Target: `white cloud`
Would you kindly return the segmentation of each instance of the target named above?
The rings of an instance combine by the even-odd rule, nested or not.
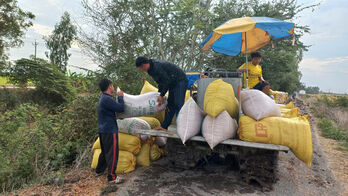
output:
[[[344,56],[346,57],[342,57],[330,58],[322,60],[315,58],[306,58],[301,61],[299,65],[299,67],[306,68],[311,68],[315,69],[319,67],[330,66],[330,65],[334,65],[339,63],[348,62],[348,56]]]
[[[305,58],[300,62],[299,67],[304,76],[308,74],[322,76],[329,73],[333,73],[333,74],[341,72],[342,73],[348,73],[348,71],[343,69],[345,68],[348,69],[348,67],[343,67],[339,69],[341,70],[335,70],[336,65],[341,65],[343,66],[348,64],[348,55],[344,57],[329,58],[322,60],[321,60],[317,58]]]
[[[327,32],[322,32],[320,33],[312,33],[310,34],[310,38],[317,41],[324,39],[332,39],[340,37],[338,34],[335,34]]]
[[[40,24],[36,23],[34,23],[32,27],[31,27],[35,33],[39,34],[43,36],[47,36],[51,34],[54,28],[50,26]]]

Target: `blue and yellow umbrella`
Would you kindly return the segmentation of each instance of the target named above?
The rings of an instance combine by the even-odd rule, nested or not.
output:
[[[215,29],[209,35],[201,45],[202,50],[206,51],[211,48],[214,52],[220,53],[231,56],[235,56],[241,53],[249,53],[253,52],[266,45],[273,40],[290,37],[294,34],[294,23],[282,21],[282,20],[266,17],[244,17],[242,18],[232,19],[226,22]],[[246,65],[248,65],[247,60],[247,55],[246,58]]]
[[[294,23],[282,21],[282,20],[266,17],[245,17],[243,18],[231,19],[212,31],[201,45],[202,50],[209,50],[211,47],[213,51],[231,56],[235,56],[241,53],[249,53],[253,52],[266,45],[272,40],[283,38],[292,37],[294,30]]]

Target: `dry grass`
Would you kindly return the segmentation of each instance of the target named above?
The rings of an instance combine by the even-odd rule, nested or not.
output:
[[[321,129],[321,133],[319,139],[320,144],[328,159],[329,167],[333,172],[336,177],[342,184],[344,189],[341,195],[348,195],[348,151],[342,150],[346,143],[348,145],[348,141],[343,142],[339,142],[331,137],[338,136],[334,134],[329,137],[326,135],[334,132],[345,135],[344,137],[348,138],[348,107],[339,107],[329,106],[325,100],[323,100],[321,95],[316,95],[314,96],[307,96],[303,97],[306,103],[309,103],[313,114],[317,117],[316,121],[319,127],[324,125],[325,130]],[[328,99],[334,102],[334,98],[329,96]]]
[[[329,138],[339,141],[341,145],[342,149],[348,150],[348,108],[347,106],[348,102],[348,98],[343,96],[327,95],[316,95],[312,96],[307,94],[304,98],[306,102],[310,104],[311,111],[319,120],[318,125],[320,129],[323,136]]]
[[[337,109],[332,109],[329,113],[332,118],[337,124],[337,125],[343,129],[348,133],[348,112],[347,110]]]

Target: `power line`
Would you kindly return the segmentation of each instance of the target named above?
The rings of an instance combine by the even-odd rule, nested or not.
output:
[[[36,41],[36,38],[35,41],[33,44],[35,48],[35,52],[34,54],[35,60],[37,56],[37,47],[39,43]]]

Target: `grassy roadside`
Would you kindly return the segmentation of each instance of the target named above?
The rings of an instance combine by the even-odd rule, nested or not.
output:
[[[348,151],[348,96],[340,95],[305,95],[304,98],[310,105],[311,112],[319,119],[318,126],[320,128],[322,135],[327,138],[333,139],[339,142],[340,149],[343,150]]]

